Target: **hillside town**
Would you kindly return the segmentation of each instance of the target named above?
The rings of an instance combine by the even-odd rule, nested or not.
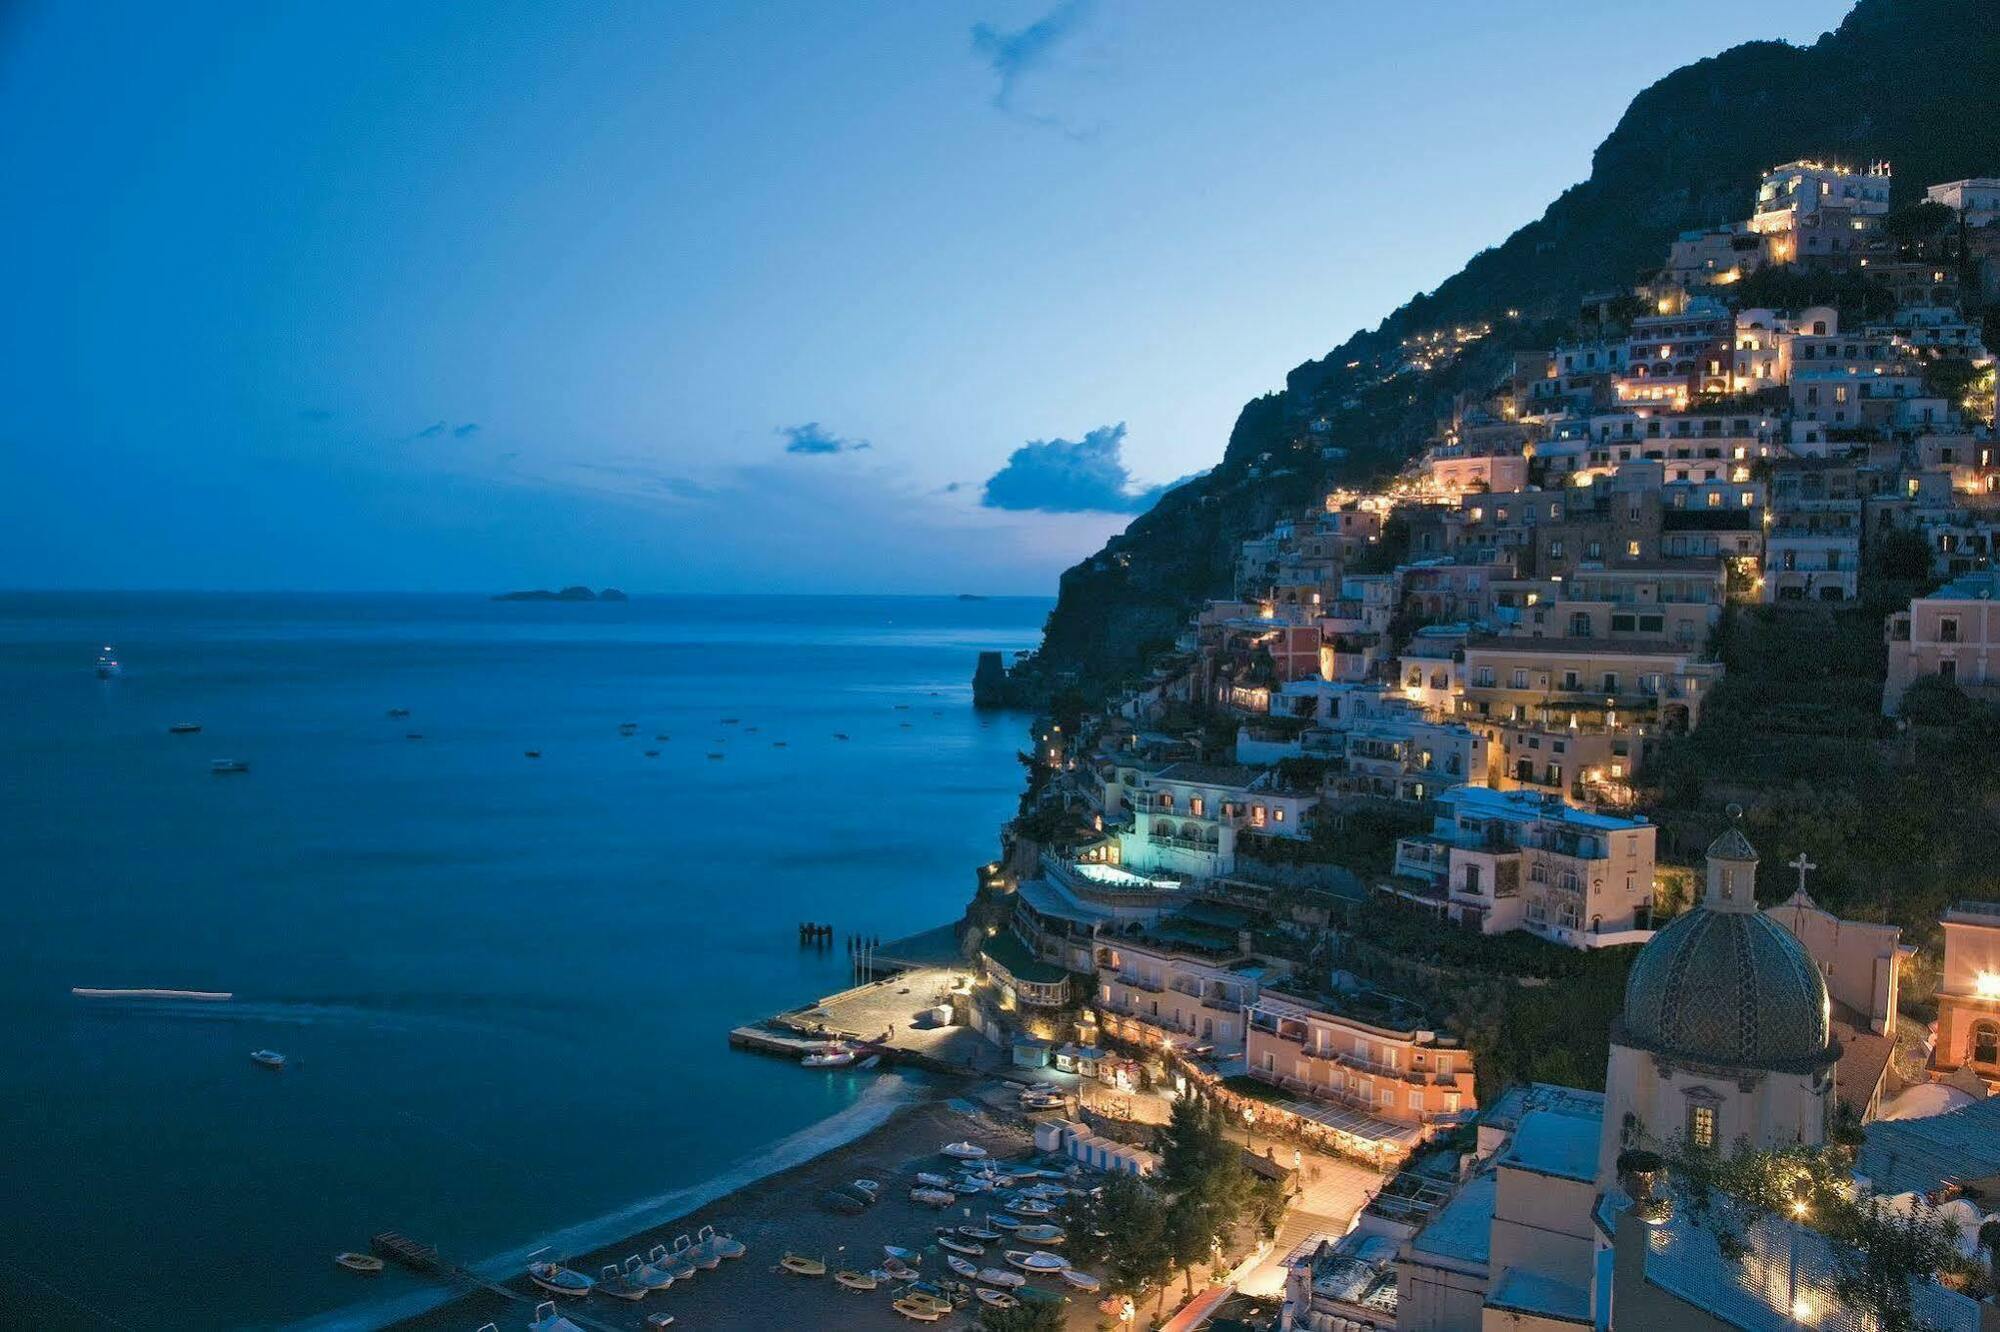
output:
[[[2000,491],[1991,310],[2000,305],[2000,177],[1932,183],[1892,208],[1893,165],[1791,161],[1746,184],[1742,221],[1681,235],[1643,281],[1584,299],[1564,340],[1525,354],[1483,395],[1463,394],[1434,437],[1393,479],[1335,490],[1241,543],[1230,596],[1208,599],[1136,679],[1104,700],[1061,689],[1034,731],[1023,804],[959,929],[976,971],[968,1019],[1017,1066],[1075,1074],[1124,1098],[1210,1101],[1275,1143],[1357,1164],[1376,1181],[1344,1226],[1276,1238],[1278,1329],[1840,1328],[2000,1329],[2000,903],[1965,896],[1932,921],[1822,907],[1805,845],[1759,845],[1735,804],[1664,822],[1653,772],[1663,753],[1703,730],[1736,625],[1815,625],[1881,608],[1880,726],[1893,744],[1930,699],[2000,700]],[[1399,358],[1366,369],[1382,383],[1431,372],[1495,332],[1487,323],[1405,339]],[[1296,451],[1339,458],[1339,432],[1325,419],[1304,422]],[[1548,1016],[1528,1038],[1514,1016],[1532,1004]],[[1275,450],[1255,465],[1272,476],[1295,464]]]

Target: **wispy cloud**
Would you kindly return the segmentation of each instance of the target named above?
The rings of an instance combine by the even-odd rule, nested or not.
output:
[[[687,476],[664,470],[648,463],[612,463],[578,460],[571,460],[562,465],[573,471],[591,474],[596,479],[591,488],[630,494],[648,495],[695,502],[718,498],[726,492]]]
[[[981,507],[1021,512],[1066,513],[1138,513],[1147,510],[1170,486],[1133,489],[1132,478],[1121,456],[1127,427],[1122,423],[1093,429],[1078,441],[1059,439],[1031,441],[1016,449],[998,472],[984,483]]]
[[[454,438],[463,440],[470,437],[481,430],[480,424],[476,422],[468,422],[455,427],[451,432]]]
[[[422,428],[409,437],[413,440],[424,440],[436,438],[444,434],[448,427],[446,421],[438,420]]]
[[[845,438],[825,429],[818,421],[779,427],[776,433],[786,439],[785,452],[789,454],[812,455],[827,455],[868,450],[873,447],[868,441]]]
[[[1074,125],[1060,116],[1022,108],[1018,96],[1023,79],[1048,66],[1056,53],[1088,19],[1094,0],[1063,0],[1040,18],[1019,30],[1004,31],[982,21],[971,29],[972,48],[998,80],[990,102],[996,109],[1031,124],[1056,129],[1074,138],[1089,138],[1090,131]]]

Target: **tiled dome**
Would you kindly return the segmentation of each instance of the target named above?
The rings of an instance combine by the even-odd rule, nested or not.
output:
[[[1758,1068],[1776,1068],[1822,1057],[1829,1047],[1828,993],[1820,973],[1800,941],[1785,928],[1755,910],[1721,911],[1700,905],[1661,929],[1642,949],[1628,977],[1623,1018],[1624,1031],[1642,1046],[1700,1061]]]

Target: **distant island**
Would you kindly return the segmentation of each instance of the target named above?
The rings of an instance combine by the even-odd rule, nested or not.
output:
[[[517,590],[495,595],[492,599],[496,601],[521,602],[589,602],[594,601],[623,602],[629,599],[620,589],[606,587],[600,593],[581,585],[566,587],[558,591],[543,589]]]

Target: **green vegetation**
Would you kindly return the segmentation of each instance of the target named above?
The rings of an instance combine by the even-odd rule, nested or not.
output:
[[[979,1326],[989,1332],[1060,1332],[1067,1325],[1067,1317],[1064,1307],[1058,1302],[1023,1303],[1009,1309],[998,1309],[982,1305],[979,1316]]]
[[[1914,1285],[1940,1278],[1955,1286],[1982,1290],[1990,1278],[1957,1251],[1957,1225],[1942,1216],[1920,1210],[1901,1215],[1888,1209],[1880,1198],[1859,1194],[1853,1187],[1849,1155],[1841,1149],[1795,1146],[1769,1150],[1739,1150],[1729,1157],[1713,1151],[1679,1150],[1669,1155],[1672,1176],[1691,1219],[1714,1233],[1724,1254],[1739,1261],[1748,1250],[1742,1234],[1747,1223],[1760,1218],[1789,1219],[1822,1233],[1835,1248],[1834,1290],[1845,1304],[1868,1314],[1882,1332],[1919,1332],[1929,1326],[1913,1309]]]

